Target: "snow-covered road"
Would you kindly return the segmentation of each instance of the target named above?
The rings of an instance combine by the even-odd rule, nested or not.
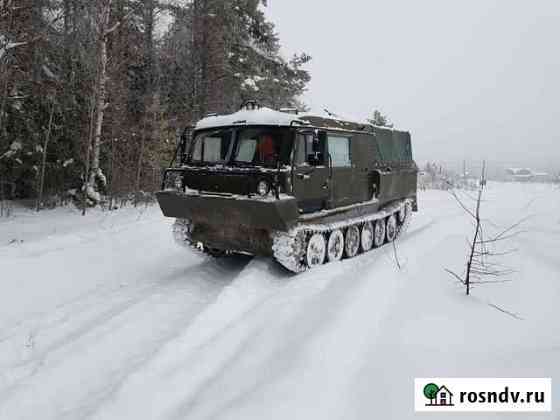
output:
[[[532,217],[523,225],[526,231],[512,243],[519,250],[504,261],[517,271],[506,284],[479,286],[468,299],[443,269],[461,269],[469,221],[448,193],[435,191],[423,192],[420,198],[421,211],[397,246],[402,269],[396,267],[391,246],[294,277],[267,259],[232,258],[215,262],[175,247],[170,234],[170,224],[155,207],[144,211],[124,210],[110,215],[94,212],[84,219],[69,209],[42,213],[41,217],[20,211],[15,218],[0,223],[0,419],[333,419],[413,419],[413,377],[456,376],[553,377],[554,407],[560,407],[560,396],[554,384],[560,376],[560,191],[544,185],[490,184],[483,210],[492,223],[504,227],[530,213]],[[518,314],[523,320],[514,319],[488,306],[490,302]],[[557,413],[524,417],[560,419]],[[478,415],[466,418],[505,418],[509,415]]]

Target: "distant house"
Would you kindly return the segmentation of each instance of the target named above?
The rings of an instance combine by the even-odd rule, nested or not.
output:
[[[531,169],[525,168],[507,168],[506,172],[510,181],[523,182],[527,182],[532,180],[534,176],[534,175]]]
[[[548,182],[552,181],[551,175],[545,172],[536,172],[528,168],[507,168],[506,171],[509,180],[516,182]]]

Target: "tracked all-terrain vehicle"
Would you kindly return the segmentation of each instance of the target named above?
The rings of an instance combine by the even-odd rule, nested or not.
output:
[[[179,148],[177,164],[165,170],[163,190],[157,193],[157,198],[164,215],[176,219],[173,229],[174,237],[180,244],[193,247],[215,256],[237,253],[271,256],[290,271],[297,272],[356,255],[395,240],[408,224],[412,211],[417,211],[417,166],[413,160],[410,133],[329,117],[280,112],[249,103],[239,112],[230,115],[206,117],[197,124],[191,136],[184,136]]]

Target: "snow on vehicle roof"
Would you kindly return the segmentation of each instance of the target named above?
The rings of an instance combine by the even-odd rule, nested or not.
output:
[[[369,122],[360,120],[355,118],[348,118],[332,114],[310,113],[304,113],[297,115],[290,113],[277,111],[266,107],[253,110],[243,109],[232,114],[206,117],[198,122],[195,129],[197,130],[215,128],[239,125],[289,126],[294,122],[306,125],[313,124],[312,119],[320,119],[325,122],[329,121],[333,122],[332,129],[353,129],[352,125],[359,126],[363,126],[376,127],[393,131],[405,131],[390,127],[380,127],[374,125]]]
[[[372,125],[366,121],[359,118],[347,116],[347,115],[343,116],[331,113],[329,113],[325,110],[321,112],[310,112],[304,113],[305,117],[314,118],[320,118],[324,119],[331,120],[342,123],[344,122],[349,123],[367,125]]]
[[[313,118],[333,121],[336,125],[343,126],[353,124],[353,125],[374,127],[387,130],[395,131],[406,132],[406,130],[400,129],[393,126],[381,126],[373,124],[368,121],[354,116],[333,114],[325,110],[321,112],[310,112],[303,114],[300,118],[304,120],[309,118]]]
[[[289,126],[295,121],[305,125],[305,122],[299,119],[296,115],[288,113],[276,111],[269,108],[264,107],[256,110],[241,110],[232,114],[227,115],[213,116],[207,117],[199,121],[196,126],[196,130],[237,125],[260,125],[283,126]]]

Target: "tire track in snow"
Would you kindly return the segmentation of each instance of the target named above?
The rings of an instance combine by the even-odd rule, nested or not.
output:
[[[76,323],[76,318],[87,317],[78,326],[80,330],[87,324],[95,325],[97,317],[99,322],[113,313],[121,306],[125,309],[143,296],[149,295],[150,291],[162,286],[162,281],[156,278],[161,272],[161,268],[152,269],[152,273],[142,273],[141,277],[148,277],[148,282],[141,279],[129,279],[120,282],[116,285],[99,285],[77,296],[57,305],[54,310],[47,313],[40,313],[34,314],[14,323],[0,331],[0,351],[5,343],[19,339],[24,335],[34,335],[38,330],[42,333],[52,330],[58,330],[65,324]],[[187,276],[191,270],[197,270],[204,260],[196,256],[185,271],[180,274]],[[158,261],[162,266],[176,266],[176,256],[172,255],[166,258],[166,261]],[[3,360],[0,356],[0,367]]]
[[[185,329],[182,335],[166,344],[151,362],[132,374],[112,396],[105,400],[111,405],[100,405],[94,414],[94,418],[146,417],[146,407],[142,407],[135,415],[131,413],[140,405],[131,406],[127,401],[132,391],[132,398],[147,402],[159,390],[149,390],[144,386],[156,380],[150,377],[154,374],[172,378],[176,368],[175,363],[181,366],[192,365],[196,372],[198,364],[197,357],[208,351],[222,353],[227,355],[236,350],[238,346],[225,348],[218,345],[223,334],[239,325],[245,316],[287,284],[286,279],[292,277],[270,260],[258,258],[252,261],[229,285],[224,288],[212,304],[206,307]],[[172,379],[162,381],[161,388],[167,390],[162,397],[167,398],[177,393],[182,394],[191,385],[187,383],[168,384]],[[200,371],[190,376],[192,381],[204,380],[208,371]],[[213,372],[222,367],[220,363],[221,357],[217,357],[209,371]],[[154,413],[150,413],[147,417],[154,418]],[[171,359],[174,363],[168,363]],[[111,413],[117,410],[117,414]]]
[[[99,308],[100,301],[107,299],[118,300],[117,296],[122,295],[121,299],[123,300],[157,287],[157,281],[152,281],[145,285],[129,285],[130,282],[122,283],[117,286],[106,286],[100,285],[76,297],[56,306],[54,313],[45,319],[46,314],[42,313],[27,317],[5,328],[0,333],[0,345],[4,342],[14,339],[17,335],[21,335],[22,330],[32,330],[36,329],[35,325],[41,325],[41,331],[58,328],[63,324],[72,321],[76,313],[86,313],[91,310],[107,309],[103,307]],[[199,264],[194,264],[194,269]],[[108,312],[113,309],[109,308]],[[129,290],[132,286],[133,290]]]
[[[320,360],[335,346],[352,346],[345,339],[349,334],[342,338],[338,335],[333,342],[324,343],[333,328],[347,313],[349,305],[368,280],[359,277],[359,273],[365,273],[381,262],[378,256],[385,250],[377,250],[352,261],[335,264],[319,278],[318,270],[301,275],[294,283],[283,289],[282,293],[259,305],[246,321],[251,331],[237,348],[207,380],[200,384],[191,395],[185,395],[180,403],[173,410],[169,418],[176,420],[184,418],[202,419],[219,418],[226,413],[236,413],[235,409],[251,396],[257,400],[261,400],[261,395],[284,395],[283,387],[287,382],[298,386],[297,394],[305,395],[305,383],[314,371],[318,376],[325,375],[327,366],[317,365],[317,355]],[[355,266],[351,280],[346,270],[351,263]],[[328,381],[320,381],[321,393],[329,386]],[[285,418],[290,416],[289,411],[279,415],[275,410],[276,417]],[[254,417],[266,418],[270,413],[257,413]],[[250,377],[239,382],[247,370]],[[244,412],[232,417],[244,418]],[[315,395],[314,391],[306,397]],[[301,409],[305,406],[302,400]]]
[[[79,339],[93,330],[112,320],[136,305],[140,304],[166,286],[158,281],[148,285],[143,285],[132,290],[126,287],[87,293],[87,297],[74,300],[71,305],[67,304],[57,308],[56,312],[45,319],[44,315],[19,323],[17,327],[13,329],[10,335],[3,337],[0,341],[0,353],[2,353],[2,344],[13,344],[14,340],[22,343],[30,335],[36,337],[41,343],[41,348],[31,352],[30,357],[19,361],[14,360],[2,361],[0,365],[5,364],[15,368],[25,367],[31,364],[42,365],[46,357],[51,353]],[[183,274],[187,275],[195,275],[203,270],[203,266],[210,264],[203,262],[200,266],[196,264]],[[55,336],[49,338],[49,333]]]
[[[96,406],[92,401],[103,400],[127,376],[152,357],[167,341],[171,340],[185,328],[185,324],[211,303],[225,286],[242,271],[248,259],[242,259],[219,262],[208,261],[178,273],[172,273],[169,281],[138,290],[133,298],[120,302],[78,326],[43,350],[39,356],[28,361],[20,370],[27,368],[25,373],[2,392],[0,400],[0,413],[17,413],[22,418],[34,418],[33,413],[42,412],[44,418],[71,418],[82,417]],[[38,388],[45,383],[52,383],[52,387],[39,393]],[[69,404],[64,396],[73,393],[76,394]],[[95,360],[100,357],[117,359],[103,365],[108,361]],[[188,283],[184,276],[194,277]],[[19,412],[22,408],[30,410],[26,417],[25,410]],[[75,391],[85,383],[81,391]],[[76,377],[77,371],[81,377]],[[103,305],[103,298],[99,303]]]
[[[355,287],[348,287],[346,269],[350,263],[363,267],[358,271],[366,270],[378,262],[378,258],[361,258],[341,264],[334,264],[293,277],[287,282],[284,273],[279,273],[270,261],[256,260],[221,296],[215,303],[199,316],[198,322],[192,324],[182,337],[170,343],[144,370],[132,375],[108,406],[101,407],[95,419],[120,418],[124,416],[158,418],[191,418],[197,410],[199,404],[211,389],[220,384],[248,358],[252,358],[262,341],[282,340],[282,335],[276,336],[279,327],[297,331],[299,339],[284,344],[276,342],[274,346],[282,350],[274,351],[275,357],[280,357],[284,350],[298,353],[302,351],[298,342],[319,334],[322,326],[326,328],[338,311],[326,315],[323,308],[326,298],[333,307],[357,291]],[[246,299],[242,298],[256,287],[261,291]],[[228,305],[233,312],[237,316],[228,316]],[[133,404],[133,400],[146,402],[146,405]],[[244,392],[241,386],[236,388],[236,392]],[[310,305],[314,315],[309,316]],[[331,286],[335,287],[329,292],[325,292]],[[324,291],[328,296],[321,296]],[[151,389],[145,384],[151,384]]]
[[[49,248],[53,241],[56,248],[62,241],[65,245],[30,258],[28,251],[37,245],[35,241],[13,249],[13,255],[7,258],[3,270],[7,277],[3,290],[6,294],[0,298],[0,336],[4,339],[24,321],[34,318],[41,321],[44,314],[108,289],[120,287],[123,283],[153,281],[145,276],[146,271],[153,271],[156,279],[158,274],[154,268],[157,263],[170,264],[174,255],[180,260],[180,255],[168,232],[169,223],[154,223],[150,220],[142,220],[99,234],[98,228],[87,234],[92,237],[90,241],[75,243],[67,243],[64,238],[60,241],[57,237],[43,238],[39,241],[42,247]],[[182,260],[195,260],[199,257],[185,258],[184,252]],[[17,299],[5,299],[12,294]]]

